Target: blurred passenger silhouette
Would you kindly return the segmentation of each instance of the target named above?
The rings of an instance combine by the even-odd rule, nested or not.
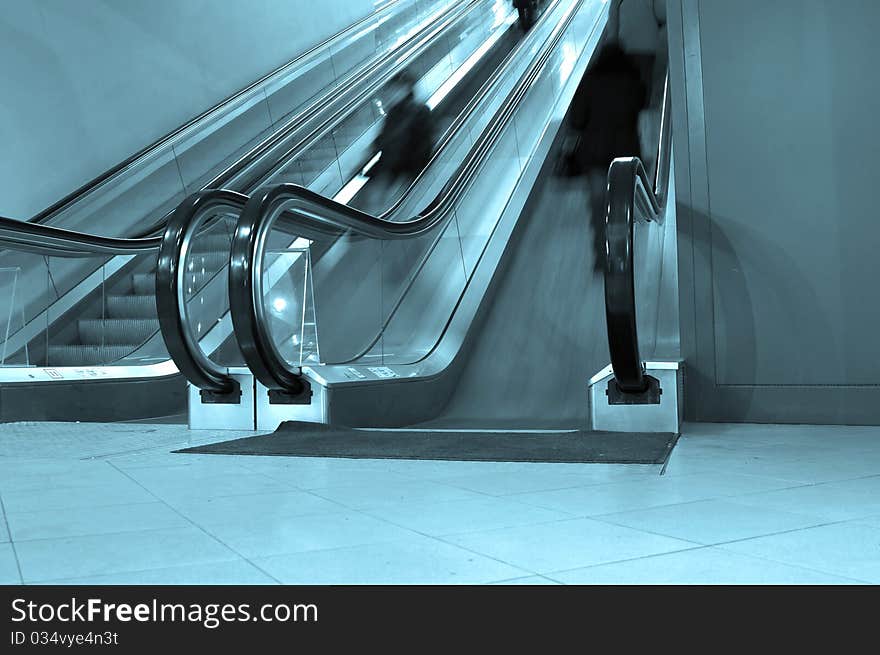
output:
[[[665,75],[667,68],[668,54],[666,24],[666,4],[664,0],[611,0],[607,30],[609,40],[617,43],[626,54],[630,56],[637,66],[646,91],[645,106],[639,116],[638,126],[645,168],[649,173],[653,173],[659,139],[660,118]]]
[[[374,143],[374,153],[381,151],[381,156],[369,173],[371,178],[359,195],[357,205],[374,214],[380,214],[389,208],[427,165],[432,157],[434,146],[434,130],[432,112],[425,104],[418,101],[415,92],[415,80],[408,72],[401,72],[390,81],[385,89],[384,100],[386,114],[381,130]]]
[[[606,45],[588,69],[575,95],[569,116],[575,138],[563,155],[560,172],[569,176],[583,175],[588,179],[595,254],[594,264],[597,271],[602,268],[604,260],[605,191],[608,168],[615,157],[641,156],[637,118],[646,101],[646,91],[640,75],[638,65],[615,42]]]
[[[606,31],[609,42],[615,43],[630,57],[637,66],[650,100],[657,79],[662,72],[657,70],[658,58],[666,55],[666,36],[665,27],[666,19],[665,2],[661,0],[611,0]]]
[[[519,24],[524,32],[528,31],[535,23],[538,7],[538,0],[512,0],[512,4],[517,11],[519,16]]]

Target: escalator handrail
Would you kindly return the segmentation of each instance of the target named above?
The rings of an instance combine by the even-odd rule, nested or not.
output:
[[[162,235],[174,210],[131,238],[107,237],[48,225],[42,220],[31,219],[23,221],[0,216],[0,243],[11,249],[50,256],[69,257],[89,257],[97,255],[125,255],[142,253],[157,249],[163,239]],[[221,187],[232,177],[252,164],[273,147],[315,117],[326,105],[326,96],[300,112],[280,130],[250,150],[205,185],[195,196]],[[478,5],[481,0],[470,0],[467,4],[458,6],[458,11],[450,11],[443,19],[426,26],[411,37],[410,42],[431,42],[425,35],[443,30]],[[357,75],[350,74],[331,92],[334,98],[345,97],[357,82]],[[371,63],[368,72],[372,73],[388,61],[401,55],[395,50]],[[380,84],[385,82],[398,70],[396,66],[381,77]],[[258,81],[229,100],[230,102],[261,82]],[[309,141],[323,125],[302,139]],[[280,68],[285,69],[309,53]],[[185,126],[169,135],[169,139],[183,130]]]
[[[246,363],[254,375],[268,388],[298,392],[303,386],[302,371],[287,364],[268,333],[262,294],[262,262],[269,235],[276,224],[294,233],[299,225],[309,227],[325,224],[340,232],[378,240],[406,239],[419,236],[436,227],[449,215],[479,169],[530,87],[556,48],[584,0],[578,0],[572,3],[543,44],[541,52],[533,61],[441,191],[427,207],[409,220],[392,222],[386,216],[378,217],[339,203],[294,184],[284,184],[262,190],[250,198],[241,215],[233,237],[229,269],[229,298],[235,334]],[[548,20],[552,12],[548,11],[541,20]]]
[[[647,221],[661,223],[665,213],[669,179],[671,132],[670,100],[667,73],[662,104],[660,134],[653,185],[641,161],[638,157],[616,158],[610,165],[607,179],[605,229],[606,259],[604,270],[606,321],[611,362],[614,378],[620,390],[626,393],[641,393],[647,388],[645,365],[641,358],[638,339],[634,249],[634,225],[640,217]]]
[[[313,46],[298,56],[273,70],[247,86],[191,119],[169,133],[143,148],[116,165],[102,173],[30,218],[23,222],[43,224],[51,220],[61,212],[77,202],[103,184],[132,166],[140,160],[161,149],[186,131],[213,114],[234,103],[247,94],[285,70],[299,65],[319,51],[328,47],[335,41],[343,38],[348,34],[356,32],[369,22],[376,19],[380,14],[390,11],[399,0],[386,0],[385,4],[366,16]]]
[[[0,241],[6,247],[17,250],[51,256],[68,257],[90,257],[98,255],[133,255],[157,250],[160,244],[160,237],[135,238],[128,239],[102,236],[4,217],[0,217]]]
[[[209,193],[193,194],[178,206],[169,218],[168,226],[163,236],[156,276],[156,301],[161,333],[168,352],[178,369],[186,379],[200,389],[225,394],[234,392],[235,384],[227,374],[226,367],[220,366],[208,357],[195,341],[187,322],[183,280],[179,267],[186,261],[186,254],[194,239],[194,233],[202,227],[203,222],[191,220],[193,215],[207,217],[225,208],[242,209],[248,197],[235,192],[218,190]]]

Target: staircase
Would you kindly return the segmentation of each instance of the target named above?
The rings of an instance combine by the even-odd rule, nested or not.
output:
[[[107,294],[102,307],[101,290],[97,290],[91,311],[83,311],[75,322],[75,329],[63,330],[52,339],[48,349],[47,366],[90,366],[111,365],[131,354],[159,333],[155,292],[155,269],[143,271],[144,267],[141,261],[140,271],[123,273],[124,277],[117,283],[108,282],[103,289]],[[191,298],[201,290],[203,286],[227,265],[230,239],[225,232],[205,234],[197,240],[186,264],[188,267],[186,297]]]

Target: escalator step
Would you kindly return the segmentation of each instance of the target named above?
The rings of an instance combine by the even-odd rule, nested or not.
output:
[[[222,252],[216,250],[210,251],[193,251],[187,256],[185,264],[187,271],[191,271],[197,273],[213,274],[225,267],[228,261],[230,251]]]
[[[187,259],[186,265],[188,270],[185,280],[187,288],[186,293],[190,294],[199,290],[212,278],[224,270],[228,262],[229,253],[227,249],[225,252],[194,252]],[[132,275],[132,288],[134,296],[155,296],[155,272],[137,273]],[[153,300],[153,307],[152,311],[131,316],[127,315],[111,316],[122,318],[155,316],[155,300]]]
[[[201,252],[205,251],[210,252],[228,252],[231,242],[231,236],[234,229],[234,223],[231,223],[228,228],[229,234],[225,233],[218,228],[211,229],[208,234],[199,235],[193,240],[192,250]]]
[[[109,319],[144,319],[155,318],[157,311],[155,297],[152,295],[112,295],[107,297],[106,302],[106,314]]]
[[[155,272],[150,272],[148,273],[135,273],[132,277],[134,293],[140,295],[151,295],[155,294]]]
[[[78,327],[80,342],[85,345],[99,345],[103,344],[112,346],[128,344],[133,345],[140,345],[159,330],[159,322],[157,318],[151,319],[82,319],[78,321]]]
[[[133,350],[131,346],[107,346],[83,345],[63,345],[59,346],[48,346],[48,366],[82,366],[110,364],[130,354]]]

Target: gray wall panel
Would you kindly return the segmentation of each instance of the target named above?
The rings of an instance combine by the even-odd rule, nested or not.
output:
[[[745,0],[735,3],[718,0],[669,0],[669,14],[678,204],[682,347],[690,369],[686,413],[691,419],[873,423],[880,421],[880,342],[873,334],[880,321],[880,307],[874,287],[880,267],[875,251],[880,235],[876,219],[873,165],[880,153],[880,131],[875,124],[880,101],[880,79],[873,73],[880,51],[873,38],[880,30],[880,3],[857,0]]]

